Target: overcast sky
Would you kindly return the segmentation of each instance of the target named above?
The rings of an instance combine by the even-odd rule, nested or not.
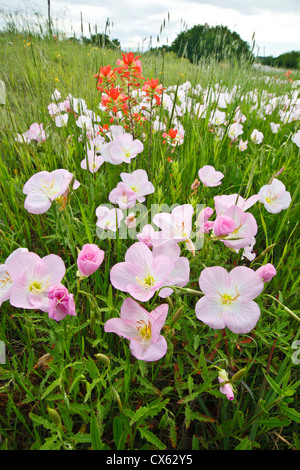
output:
[[[51,0],[51,11],[53,19],[58,18],[62,27],[68,32],[72,31],[80,35],[80,12],[82,12],[84,27],[84,35],[89,36],[89,22],[93,31],[96,23],[98,32],[104,32],[106,19],[109,18],[113,24],[110,28],[110,37],[119,39],[123,48],[146,50],[149,45],[151,36],[153,46],[171,43],[176,37],[179,32],[194,25],[207,23],[212,26],[223,25],[237,32],[242,39],[252,44],[252,37],[255,32],[255,54],[277,56],[282,53],[294,50],[300,50],[300,0],[104,0]],[[47,16],[47,0],[0,0],[0,7],[13,12],[17,8],[26,9],[28,15],[36,10]],[[161,26],[165,19],[165,27],[160,35]],[[158,44],[156,36],[160,36]]]

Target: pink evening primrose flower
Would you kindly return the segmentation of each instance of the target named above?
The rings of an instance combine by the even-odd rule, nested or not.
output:
[[[249,140],[244,141],[241,139],[240,139],[238,147],[241,152],[242,150],[242,152],[246,150],[247,149],[248,141]]]
[[[132,207],[136,204],[137,196],[136,192],[135,192],[126,186],[123,182],[118,182],[117,187],[112,190],[109,195],[109,201],[113,204],[118,204],[120,209],[126,209]]]
[[[141,141],[137,139],[133,140],[133,135],[125,133],[117,136],[110,147],[110,153],[112,161],[119,161],[128,163],[140,153],[143,151],[144,147]]]
[[[297,132],[293,135],[292,135],[291,139],[293,143],[295,143],[300,149],[300,130]]]
[[[64,114],[62,114],[56,115],[54,119],[56,127],[66,127],[68,122],[69,115],[66,113]]]
[[[50,103],[47,107],[49,114],[49,115],[53,118],[61,113],[61,110],[59,106],[55,103]]]
[[[112,284],[115,288],[128,293],[137,300],[144,302],[148,301],[154,294],[158,290],[164,285],[167,278],[173,270],[175,266],[174,260],[165,255],[154,256],[150,249],[143,242],[137,242],[128,249],[125,255],[125,262],[118,263],[112,267],[110,274],[110,279]]]
[[[138,233],[137,235],[137,239],[141,242],[145,243],[149,248],[152,248],[153,246],[153,240],[158,238],[160,236],[157,234],[161,233],[154,230],[151,224],[148,224],[143,227],[142,232]]]
[[[56,88],[51,96],[51,99],[57,102],[61,98],[61,94]]]
[[[136,198],[140,203],[145,201],[145,196],[154,193],[155,189],[152,183],[148,181],[148,176],[146,171],[141,169],[137,169],[131,173],[121,173],[120,176],[124,184],[130,189],[136,193]]]
[[[30,126],[29,130],[22,134],[17,134],[17,138],[15,140],[22,143],[29,143],[33,140],[37,141],[37,143],[41,143],[45,141],[47,137],[43,128],[43,124],[42,124],[35,123]]]
[[[232,401],[234,398],[234,394],[233,389],[231,384],[227,383],[228,384],[224,383],[226,384],[222,386],[221,384],[220,388],[220,392],[224,394],[228,399],[228,400]],[[219,371],[218,378],[220,384],[229,380],[227,372],[223,369]]]
[[[281,124],[276,124],[272,122],[271,121],[270,125],[272,133],[277,133],[279,129],[280,125]]]
[[[73,174],[64,169],[57,169],[50,173],[47,171],[42,171],[32,176],[25,184],[22,192],[27,195],[24,206],[27,211],[33,214],[41,214],[47,211],[50,207],[53,201],[64,194],[69,188],[69,186],[73,179]],[[75,187],[76,180],[74,183],[74,189],[78,187],[78,183]]]
[[[249,245],[245,246],[243,252],[241,259],[249,259],[247,260],[252,261],[256,258],[256,254],[253,249],[256,242],[256,241],[255,237],[252,237],[251,242],[250,241]],[[235,249],[236,253],[240,252],[239,251],[239,249]]]
[[[239,206],[244,212],[251,207],[259,200],[259,196],[255,195],[245,200],[243,197],[237,194],[232,194],[228,195],[214,196],[215,208],[217,216],[224,214],[225,210],[234,205]]]
[[[131,298],[126,298],[122,305],[120,313],[120,318],[114,318],[110,319],[105,323],[104,328],[105,332],[111,332],[130,340],[130,349],[133,356],[140,360],[148,362],[156,361],[160,359],[166,354],[167,348],[167,344],[166,340],[160,333],[161,330],[165,323],[168,311],[168,304],[162,304],[149,313]]]
[[[7,265],[9,273],[13,282],[13,289],[11,289],[10,298],[11,305],[18,308],[33,309],[39,309],[45,312],[48,312],[49,305],[48,292],[51,287],[60,283],[65,274],[65,267],[64,263],[60,257],[53,254],[40,258],[37,254],[30,252],[23,252],[12,258]]]
[[[256,144],[260,144],[263,140],[264,136],[262,132],[261,132],[256,129],[255,128],[251,134],[251,140]]]
[[[243,134],[243,127],[241,123],[235,122],[232,124],[231,124],[228,130],[228,135],[232,141],[238,138],[239,135]]]
[[[214,211],[213,209],[209,207],[205,207],[199,214],[196,225],[197,225],[198,229],[197,236],[198,236],[202,233],[209,233],[209,229],[210,230],[213,228],[214,222],[208,220],[212,215]]]
[[[179,256],[181,251],[179,246],[174,240],[170,240],[159,244],[154,244],[152,252],[154,256],[165,255],[174,262],[174,268],[167,277],[164,283],[164,288],[160,290],[159,295],[160,297],[165,298],[169,296],[173,293],[173,289],[167,286],[177,286],[182,287],[186,286],[189,282],[190,272],[190,267],[188,258]]]
[[[87,170],[88,168],[91,173],[95,173],[100,167],[104,162],[104,160],[103,156],[99,155],[96,154],[94,150],[88,150],[87,153],[87,157],[82,160],[81,163],[81,168]]]
[[[184,241],[189,239],[192,229],[192,218],[194,211],[193,207],[189,204],[185,204],[174,208],[171,213],[160,213],[156,214],[153,218],[153,223],[161,229],[162,233],[162,240],[168,240],[172,239],[178,242]]]
[[[61,284],[55,285],[50,288],[48,292],[48,300],[49,298],[48,310],[49,318],[56,321],[60,321],[64,319],[67,315],[76,316],[74,299],[72,294],[69,293],[67,288]]]
[[[120,227],[121,220],[123,219],[123,214],[121,210],[117,208],[115,209],[108,209],[106,206],[102,205],[104,206],[99,206],[96,210],[96,215],[98,218],[96,225],[103,229],[104,230],[110,230],[116,232],[117,228],[117,226]]]
[[[277,273],[276,269],[275,268],[271,263],[266,263],[268,264],[261,266],[258,270],[257,268],[256,272],[263,281],[264,282],[269,282]]]
[[[237,334],[243,334],[248,333],[254,328],[260,317],[260,310],[258,305],[253,301],[263,290],[264,284],[261,278],[252,269],[242,266],[233,269],[228,273],[223,267],[213,267],[205,268],[201,273],[199,280],[200,289],[205,295],[197,302],[195,310],[197,318],[209,326],[214,329],[222,329],[227,327],[233,332]]]
[[[11,277],[10,273],[8,269],[8,265],[12,259],[16,256],[20,255],[21,253],[28,252],[28,248],[19,248],[12,252],[6,260],[4,264],[0,265],[0,306],[4,301],[9,300],[11,291],[13,285],[13,281]]]
[[[214,187],[220,185],[222,180],[224,176],[224,174],[219,171],[216,171],[214,167],[210,165],[204,165],[198,172],[199,177],[203,184],[208,187]]]
[[[233,249],[237,249],[244,248],[250,245],[252,239],[257,233],[257,224],[254,216],[250,213],[245,212],[237,206],[232,206],[225,211],[223,216],[227,218],[232,219],[236,226],[234,230],[228,235],[226,239],[221,240],[224,244],[226,246]],[[219,219],[217,217],[216,221]]]
[[[93,244],[85,244],[82,248],[78,255],[77,262],[77,266],[81,277],[87,277],[94,273],[98,269],[102,263],[104,259],[104,251],[100,249],[97,245]]]
[[[46,136],[45,132],[43,128],[43,124],[33,123],[27,132],[27,137],[31,140],[35,140],[38,142],[36,143],[41,143],[45,141],[46,140]]]
[[[287,209],[291,202],[291,195],[286,189],[283,183],[275,178],[274,178],[271,184],[265,185],[261,188],[258,194],[259,200],[262,204],[263,203],[265,208],[268,212],[273,214],[281,212],[281,210]]]
[[[136,227],[137,223],[134,213],[130,212],[126,218],[125,221],[125,223],[129,229],[132,229]]]

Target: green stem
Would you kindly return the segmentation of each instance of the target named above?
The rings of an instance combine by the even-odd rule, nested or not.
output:
[[[287,307],[285,306],[278,300],[274,297],[268,294],[265,294],[265,296],[266,296],[277,302],[278,304],[284,308],[284,309],[291,317],[299,322],[300,322],[300,318],[293,312]]]

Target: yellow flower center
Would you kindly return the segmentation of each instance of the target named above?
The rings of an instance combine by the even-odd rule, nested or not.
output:
[[[151,339],[152,330],[152,326],[150,321],[149,320],[147,325],[144,320],[140,320],[138,321],[137,322],[137,330],[139,331],[139,335],[141,336],[143,340],[147,340],[147,341]]]
[[[218,293],[219,297],[220,295],[222,305],[231,305],[231,303],[237,300],[240,295],[237,291],[237,287],[235,287],[236,293],[236,295],[235,296],[227,294],[224,294],[222,295]]]
[[[276,199],[277,199],[278,195],[276,194],[274,195],[269,195],[265,200],[266,202],[270,204],[271,203]]]
[[[11,284],[12,282],[10,274],[6,271],[2,274],[2,279],[0,279],[0,287],[2,288],[6,286],[7,284]]]
[[[55,179],[54,177],[50,183],[46,182],[48,181],[42,180],[41,180],[44,184],[41,185],[41,187],[44,193],[48,196],[54,195],[57,191],[54,189]]]
[[[154,277],[149,274],[149,275],[144,278],[144,280],[140,280],[137,276],[136,279],[138,283],[138,284],[146,288],[150,288],[150,287],[154,286],[155,282],[155,281]]]
[[[34,293],[38,293],[42,291],[43,291],[42,284],[42,283],[35,281],[29,285],[29,291]]]
[[[187,237],[188,235],[188,234],[185,229],[185,223],[184,221],[176,225],[177,232],[178,231],[181,235],[183,237]]]

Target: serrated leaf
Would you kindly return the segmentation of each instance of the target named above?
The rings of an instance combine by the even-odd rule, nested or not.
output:
[[[291,422],[290,419],[286,418],[274,417],[265,417],[267,418],[262,418],[257,420],[257,422],[259,425],[263,425],[267,427],[269,429],[273,428],[289,426]]]
[[[53,424],[53,423],[42,417],[34,414],[30,412],[29,416],[34,423],[38,425],[42,425],[45,428],[56,432],[57,428],[57,426]]]
[[[136,422],[140,420],[144,415],[148,416],[148,412],[149,412],[148,406],[141,406],[134,414],[129,424],[131,426]]]
[[[279,406],[281,410],[285,413],[287,417],[291,419],[297,423],[300,423],[300,413],[293,408],[288,407],[285,403],[280,403]]]
[[[245,437],[235,449],[236,450],[252,450],[253,447],[259,447],[261,446],[257,443],[252,441],[247,437]]]
[[[72,436],[72,441],[73,440],[75,444],[78,443],[91,443],[91,436],[92,435],[88,434],[81,433],[80,432]]]
[[[49,385],[43,394],[42,393],[41,400],[42,400],[48,395],[57,387],[59,386],[61,378],[57,378],[53,383]]]
[[[269,375],[265,373],[264,375],[267,381],[274,391],[279,395],[283,395],[283,391],[282,390],[279,386]]]
[[[140,433],[142,438],[146,439],[146,440],[152,444],[160,450],[164,450],[166,449],[166,445],[161,442],[152,432],[144,428],[139,428]]]
[[[38,449],[41,450],[60,450],[62,445],[62,443],[58,440],[57,435],[46,438],[44,444]]]

